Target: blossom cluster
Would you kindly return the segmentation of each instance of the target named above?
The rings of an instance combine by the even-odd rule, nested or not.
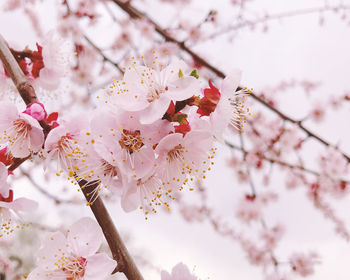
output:
[[[223,80],[221,87],[217,88],[209,80],[209,88],[205,88],[204,80],[200,79],[196,71],[188,68],[184,61],[177,60],[165,65],[153,53],[153,60],[148,59],[148,63],[138,64],[134,59],[126,69],[124,75],[120,80],[116,80],[97,97],[98,103],[96,110],[57,122],[57,113],[47,114],[41,103],[31,103],[23,113],[19,113],[14,105],[10,103],[0,104],[3,109],[0,114],[0,140],[7,149],[9,156],[23,158],[39,153],[45,157],[45,167],[49,166],[52,159],[57,159],[57,176],[66,176],[73,182],[77,182],[84,188],[90,188],[87,193],[90,197],[88,204],[92,204],[99,194],[104,190],[121,193],[121,205],[125,211],[132,211],[139,207],[147,215],[152,212],[157,212],[156,207],[162,205],[169,209],[169,201],[175,199],[177,192],[185,188],[192,190],[196,182],[205,179],[212,167],[216,149],[214,145],[215,140],[223,141],[226,132],[230,125],[241,130],[249,111],[244,108],[244,102],[247,95],[245,91],[236,92],[240,78],[240,72],[236,70]],[[46,138],[39,122],[43,122],[51,129]]]

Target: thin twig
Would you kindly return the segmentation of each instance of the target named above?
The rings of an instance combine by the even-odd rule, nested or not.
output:
[[[293,170],[299,170],[313,175],[320,178],[321,174],[320,173],[314,170],[305,167],[301,165],[295,165],[290,163],[284,162],[284,161],[268,157],[264,155],[259,154],[258,156],[263,159],[273,164],[277,164],[281,166],[286,167]],[[238,151],[242,152],[242,153],[247,155],[248,151],[225,140],[225,144],[229,147]],[[330,179],[344,182],[350,185],[350,182],[346,180],[340,179],[335,179],[331,177],[329,177]]]
[[[44,188],[38,184],[30,174],[22,168],[20,168],[21,174],[25,176],[36,189],[44,195],[52,200],[57,204],[80,204],[84,202],[82,201],[75,201],[71,199],[62,199],[50,193]]]

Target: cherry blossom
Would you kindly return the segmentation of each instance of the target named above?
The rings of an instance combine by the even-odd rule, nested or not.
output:
[[[318,256],[316,253],[312,252],[308,254],[300,253],[296,253],[291,256],[289,260],[292,270],[297,274],[304,277],[308,276],[314,273],[314,267],[318,262]]]
[[[88,121],[80,116],[78,116],[66,121],[61,122],[59,126],[51,130],[46,139],[45,144],[45,151],[47,155],[45,162],[46,167],[49,164],[50,160],[54,158],[57,159],[59,166],[58,170],[58,174],[61,174],[64,170],[71,173],[70,176],[73,176],[78,164],[80,164],[84,158],[84,153],[81,148],[78,142],[81,131],[88,126]]]
[[[42,129],[37,120],[27,114],[23,113],[19,113],[15,105],[9,102],[0,102],[0,143],[7,145],[8,152],[11,153],[14,157],[23,158],[28,156],[32,153],[38,152],[41,148],[43,144],[44,140],[44,135]]]
[[[187,66],[183,61],[177,61],[173,62],[167,66],[159,65],[156,60],[157,56],[150,66],[137,66],[136,62],[127,68],[122,80],[114,82],[110,87],[108,94],[113,93],[111,97],[113,104],[118,104],[117,106],[128,111],[142,111],[140,119],[141,123],[150,124],[161,118],[167,110],[172,101],[180,101],[189,98],[195,94],[200,92],[200,83],[196,78],[185,74]]]
[[[206,179],[206,172],[211,169],[212,158],[215,152],[211,145],[213,144],[212,135],[206,131],[191,131],[184,136],[178,133],[171,134],[163,138],[156,147],[156,153],[158,154],[157,163],[157,171],[164,184],[171,189],[188,182],[188,175],[190,178],[190,182],[195,180]]]
[[[117,116],[110,114],[101,112],[96,114],[91,123],[92,132],[96,137],[95,147],[98,153],[108,162],[114,166],[118,166],[124,173],[137,178],[143,177],[153,166],[155,159],[155,155],[153,149],[153,145],[157,143],[157,139],[152,137],[154,133],[149,127],[142,126],[138,121],[139,117],[138,114],[122,113]],[[166,130],[161,130],[157,130],[164,135],[166,135]]]
[[[240,82],[241,78],[241,72],[238,70],[234,70],[223,80],[219,91],[220,93],[220,98],[216,106],[215,111],[210,114],[210,118],[213,128],[213,132],[215,136],[219,141],[223,141],[223,137],[227,129],[230,125],[237,129],[241,130],[245,122],[247,114],[250,114],[249,109],[244,108],[245,105],[244,102],[246,95],[244,92],[235,92]]]
[[[82,218],[71,226],[67,231],[66,235],[61,232],[56,232],[49,234],[43,241],[42,245],[37,254],[37,267],[29,275],[27,279],[30,280],[53,279],[60,279],[64,280],[68,279],[85,280],[106,279],[112,272],[116,266],[116,262],[110,258],[104,253],[97,253],[103,238],[102,231],[98,224],[90,218]]]

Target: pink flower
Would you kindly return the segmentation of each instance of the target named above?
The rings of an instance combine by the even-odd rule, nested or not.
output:
[[[47,236],[37,254],[37,267],[29,275],[27,279],[30,280],[59,279],[64,280],[68,279],[93,280],[97,279],[102,280],[109,276],[116,266],[116,261],[109,258],[105,253],[96,253],[102,242],[103,236],[102,231],[98,224],[90,218],[82,218],[70,227],[66,236],[60,232],[55,232]]]
[[[183,137],[183,135],[179,133],[170,134],[162,139],[157,146],[155,151],[158,155],[157,162],[157,172],[163,183],[168,189],[173,189],[178,186],[185,184],[190,181],[205,179],[206,177],[206,172],[211,169],[211,162],[216,149],[212,148],[213,141],[211,133],[206,131],[194,131],[192,130]]]
[[[320,158],[319,163],[321,170],[321,172],[327,175],[328,176],[335,178],[343,176],[348,173],[348,163],[347,161],[341,153],[334,148],[333,147],[329,147],[324,154]]]
[[[163,270],[162,272],[161,270],[161,280],[197,280],[198,278],[192,274],[191,273],[187,266],[182,263],[178,263],[172,270],[171,274]]]
[[[123,189],[121,201],[121,205],[124,211],[129,212],[135,210],[138,206],[144,212],[146,220],[150,212],[156,213],[157,212],[156,208],[162,205],[169,209],[169,205],[167,199],[172,197],[171,195],[171,191],[169,192],[165,190],[161,180],[155,173],[148,173],[144,177],[136,179],[131,178],[128,181],[125,177],[123,180]]]
[[[122,80],[114,82],[110,87],[110,91],[115,93],[111,96],[112,103],[128,111],[142,111],[140,119],[141,123],[150,124],[161,118],[167,110],[171,102],[184,100],[199,92],[200,88],[199,80],[191,76],[185,76],[186,64],[182,61],[177,61],[172,63],[164,68],[157,64],[156,57],[150,67],[144,66],[137,66],[134,64],[128,67]],[[158,67],[162,70],[157,70]]]
[[[169,132],[171,128],[170,124],[166,121],[160,120],[152,125],[142,125],[139,121],[139,114],[135,113],[122,112],[117,115],[112,115],[111,113],[98,111],[91,122],[92,133],[94,136],[95,142],[94,146],[97,153],[109,163],[114,166],[118,166],[123,173],[128,177],[139,178],[144,177],[153,167],[155,159],[155,154],[153,149],[153,145],[157,144],[159,140]]]
[[[270,251],[274,249],[277,245],[278,241],[282,238],[283,235],[285,230],[283,226],[281,225],[277,225],[273,227],[272,228],[264,229],[261,234],[261,237],[265,244],[264,243],[264,248],[266,251]]]
[[[61,125],[51,130],[46,139],[45,144],[45,151],[47,155],[45,162],[45,168],[53,158],[57,160],[61,169],[58,174],[64,170],[68,172],[74,172],[79,164],[85,159],[84,153],[81,147],[78,142],[80,134],[83,129],[87,128],[88,124],[87,120],[82,116],[79,116],[72,118],[68,121],[61,123]]]
[[[314,273],[314,265],[318,263],[318,256],[316,253],[312,252],[308,254],[300,253],[296,253],[292,255],[289,259],[292,270],[297,274],[298,274],[304,277],[308,276]]]
[[[315,102],[312,109],[310,113],[310,115],[313,121],[318,122],[319,122],[323,121],[326,113],[326,109],[324,103],[323,105],[320,101],[316,101],[318,102]]]
[[[241,130],[245,120],[247,113],[249,116],[249,111],[244,107],[244,103],[246,95],[243,91],[237,92],[236,91],[241,79],[241,72],[238,70],[234,70],[223,80],[219,91],[221,95],[214,112],[210,114],[210,119],[212,124],[213,132],[215,136],[219,141],[223,141],[223,137],[228,127],[231,126],[239,130]]]
[[[256,221],[260,219],[262,214],[262,206],[260,202],[257,199],[248,197],[250,198],[248,198],[241,200],[240,201],[236,214],[239,219],[249,224],[252,221]]]
[[[7,145],[8,150],[14,157],[23,158],[28,156],[32,153],[38,152],[41,148],[43,144],[44,140],[44,135],[42,129],[37,120],[27,114],[23,113],[19,113],[15,105],[9,102],[0,102],[0,143],[3,143]]]

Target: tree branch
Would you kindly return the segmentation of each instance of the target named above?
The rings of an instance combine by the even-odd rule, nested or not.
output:
[[[142,280],[143,278],[129,254],[106,208],[101,198],[97,197],[93,203],[89,203],[91,209],[98,222],[101,227],[108,244],[109,244],[113,257],[118,263],[119,271],[123,272],[129,280]],[[0,34],[0,58],[5,66],[6,69],[20,94],[22,98],[27,105],[33,102],[38,102],[38,99],[32,86],[26,79],[20,67],[10,51],[4,38]],[[79,184],[88,202],[89,200],[89,188],[85,188],[86,182],[79,181]],[[16,167],[25,161],[27,158],[23,159],[19,159],[16,164]],[[44,122],[40,122],[40,123],[44,130],[49,130]],[[97,185],[91,185],[91,187],[97,187]]]

